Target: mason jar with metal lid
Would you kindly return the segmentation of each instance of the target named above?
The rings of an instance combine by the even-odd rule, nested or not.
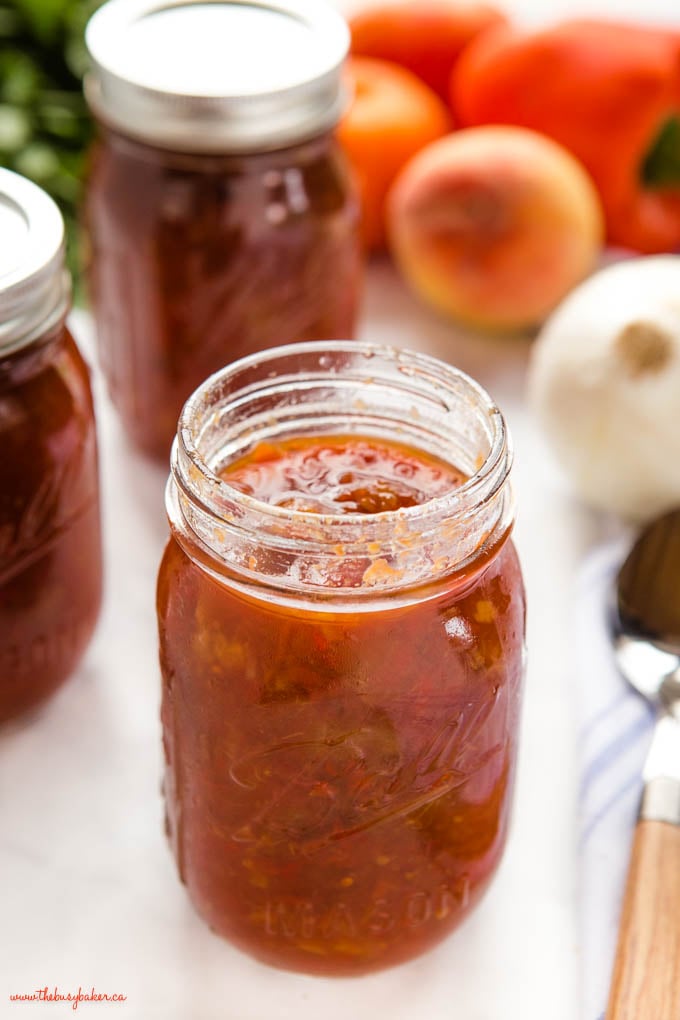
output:
[[[348,27],[338,13],[321,0],[109,0],[91,19],[85,35],[92,66],[86,81],[86,96],[100,127],[92,158],[85,212],[91,245],[90,279],[102,367],[127,432],[140,449],[166,460],[182,403],[203,379],[230,361],[276,344],[353,335],[360,285],[361,263],[358,234],[358,206],[352,182],[332,131],[344,107],[342,67],[349,43]]]
[[[70,281],[64,266],[64,224],[56,205],[39,187],[12,172],[0,168],[0,491],[0,724],[42,702],[72,674],[90,638],[98,616],[101,594],[101,547],[95,422],[88,370],[64,321],[70,305]]]

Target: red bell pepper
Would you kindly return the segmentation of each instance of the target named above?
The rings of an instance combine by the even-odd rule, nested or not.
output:
[[[576,19],[531,34],[504,26],[486,34],[464,51],[452,78],[452,101],[461,125],[502,123],[524,126],[546,134],[569,149],[588,169],[600,194],[605,212],[609,242],[647,253],[680,249],[680,33],[615,22]]]

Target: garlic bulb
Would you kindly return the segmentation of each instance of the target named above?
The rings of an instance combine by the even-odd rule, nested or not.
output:
[[[581,496],[592,505],[640,520],[680,504],[680,256],[668,255],[632,259],[604,268],[573,291],[544,325],[533,351],[529,375],[529,398],[547,438]]]

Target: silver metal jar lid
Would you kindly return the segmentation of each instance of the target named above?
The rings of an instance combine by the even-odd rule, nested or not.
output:
[[[67,311],[70,299],[70,279],[64,267],[64,223],[56,204],[41,188],[17,174],[0,168],[0,358],[29,343],[49,330]]]
[[[323,133],[337,124],[346,103],[341,78],[342,66],[349,47],[349,29],[340,14],[322,0],[110,0],[92,16],[85,33],[92,66],[85,83],[86,98],[94,113],[105,123],[149,144],[189,152],[251,152],[278,149]]]

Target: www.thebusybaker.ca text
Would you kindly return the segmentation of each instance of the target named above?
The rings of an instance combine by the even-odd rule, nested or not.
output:
[[[97,992],[93,986],[90,991],[83,991],[82,986],[79,987],[77,992],[60,992],[57,985],[52,989],[47,986],[29,993],[10,994],[9,998],[11,1002],[70,1002],[75,1012],[80,1002],[123,1002],[127,1000],[127,996],[121,993],[109,993]]]

